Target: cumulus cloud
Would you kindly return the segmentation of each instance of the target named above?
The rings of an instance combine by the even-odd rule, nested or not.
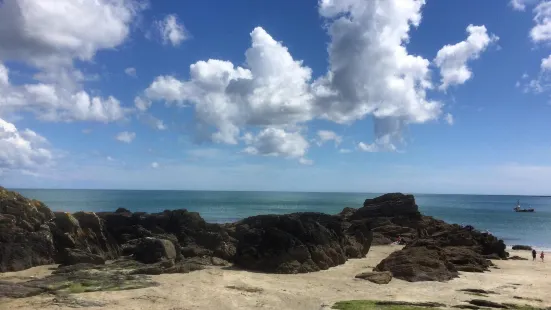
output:
[[[551,40],[551,1],[545,0],[547,1],[541,1],[534,9],[534,18],[535,26],[531,29],[530,34],[532,41],[537,43]]]
[[[247,49],[242,68],[226,60],[210,59],[190,65],[189,79],[181,80],[171,75],[157,76],[139,97],[152,101],[162,101],[180,106],[190,106],[194,111],[196,134],[218,143],[237,144],[249,141],[248,153],[288,156],[289,152],[275,150],[267,146],[275,136],[297,142],[296,136],[302,136],[295,129],[314,119],[324,119],[341,124],[350,123],[372,116],[374,120],[375,138],[373,144],[365,144],[367,149],[396,150],[395,144],[404,142],[401,133],[409,124],[419,124],[441,118],[443,104],[427,97],[427,91],[433,88],[430,75],[430,61],[420,56],[410,54],[407,49],[410,30],[421,23],[421,10],[425,2],[421,0],[320,0],[319,13],[325,19],[330,42],[327,51],[329,55],[329,71],[316,79],[312,79],[312,70],[290,54],[288,49],[259,26],[251,32],[251,46]],[[447,68],[455,63],[450,55],[441,62]],[[258,136],[242,135],[243,131],[259,131]],[[304,150],[304,154],[293,156],[302,159],[308,147],[307,141],[305,146],[297,149]]]
[[[468,35],[467,40],[451,45],[446,45],[439,50],[434,62],[440,70],[441,84],[438,89],[445,90],[450,86],[463,84],[472,77],[472,72],[467,65],[467,61],[478,59],[481,53],[486,50],[489,45],[500,40],[497,36],[488,33],[485,26],[478,26],[470,25],[466,28]]]
[[[151,165],[151,167],[155,169],[159,167],[159,164],[156,162],[152,162]]]
[[[51,0],[31,1],[5,0],[0,3],[0,59],[17,59],[32,63],[39,67],[46,67],[62,64],[70,64],[74,58],[86,61],[91,60],[99,49],[110,49],[122,44],[129,34],[129,27],[135,17],[144,7],[143,2],[131,0],[83,0],[79,1],[69,0]]]
[[[353,152],[351,151],[353,150],[342,148],[344,149],[339,149],[339,153],[345,154]]]
[[[7,170],[28,171],[32,171],[42,166],[48,165],[52,163],[53,159],[52,151],[47,148],[47,140],[33,131],[28,129],[21,131],[18,130],[15,125],[0,118],[0,173]]]
[[[126,143],[130,143],[135,139],[136,135],[134,132],[133,132],[123,131],[125,132],[120,132],[120,133],[116,135],[115,139],[121,142]]]
[[[129,34],[131,24],[139,13],[145,6],[142,1],[126,0],[83,0],[79,1],[63,0],[25,1],[8,0],[0,2],[0,62],[10,61],[21,62],[39,70],[34,76],[37,83],[17,85],[9,82],[7,67],[0,63],[0,91],[3,95],[0,100],[1,112],[27,110],[37,115],[41,119],[51,121],[73,121],[78,120],[108,122],[122,119],[126,111],[121,106],[119,101],[113,97],[93,96],[83,89],[82,82],[93,78],[73,68],[73,60],[91,61],[98,51],[104,49],[112,49],[123,43]]]
[[[189,38],[187,31],[183,25],[178,20],[177,16],[174,14],[170,14],[165,17],[162,21],[157,21],[156,26],[160,34],[164,44],[172,44],[173,46],[177,46],[181,44],[185,40]]]
[[[129,110],[122,107],[120,102],[115,98],[111,96],[104,98],[97,96],[90,96],[87,92],[83,90],[72,92],[58,85],[39,83],[21,85],[17,86],[10,83],[7,67],[0,63],[0,93],[2,93],[2,97],[0,97],[0,112],[28,111],[34,113],[37,118],[46,121],[87,121],[110,122],[122,119]]]
[[[309,144],[305,138],[297,132],[286,132],[284,129],[270,127],[263,130],[255,136],[247,135],[246,142],[249,146],[244,149],[244,152],[253,155],[280,156],[295,158],[302,158],[306,154]]]
[[[294,60],[285,47],[270,36],[264,29],[256,27],[251,34],[252,46],[245,52],[247,69],[235,66],[229,61],[216,60],[200,61],[190,66],[190,81],[180,81],[170,75],[157,77],[144,93],[147,98],[153,100],[162,100],[182,104],[188,103],[194,105],[196,121],[203,127],[212,127],[216,130],[209,134],[212,141],[237,144],[240,128],[249,125],[255,126],[290,125],[312,119],[312,96],[309,92],[309,81],[311,77],[311,69],[302,66],[302,62]]]
[[[323,144],[330,141],[334,141],[335,145],[339,145],[342,141],[342,137],[336,134],[335,132],[326,130],[319,130],[317,133],[318,139],[317,143],[321,146]]]
[[[129,68],[126,68],[124,72],[129,76],[134,77],[138,76],[137,75],[136,69],[132,67],[127,67]]]

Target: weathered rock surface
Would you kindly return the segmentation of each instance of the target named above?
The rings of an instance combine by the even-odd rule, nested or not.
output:
[[[341,217],[318,213],[297,213],[285,215],[265,215],[250,217],[236,223],[234,236],[237,240],[237,247],[234,262],[237,266],[248,269],[266,272],[281,273],[300,273],[318,271],[342,264],[349,258],[357,258],[364,257],[369,250],[372,238],[372,233],[366,223],[361,221],[346,222]]]
[[[392,273],[391,273],[387,271],[383,272],[366,272],[356,275],[355,278],[367,280],[374,283],[379,284],[388,284],[392,279]]]
[[[513,245],[512,248],[514,250],[524,250],[531,251],[532,249],[532,247],[531,246],[523,245]]]
[[[15,192],[12,192],[0,187],[0,272],[23,270],[38,265],[50,264],[54,262],[55,249],[52,235],[47,225],[50,220],[54,218],[54,214],[42,203],[38,201],[28,199]]]
[[[164,239],[160,239],[148,237],[146,238],[140,239],[140,241],[137,245],[134,251],[134,258],[139,261],[145,263],[154,263],[158,262],[162,260],[173,260],[178,257],[175,246],[172,241]]]
[[[446,259],[445,251],[436,247],[407,247],[402,250],[394,252],[384,259],[375,267],[374,271],[389,271],[396,278],[411,282],[424,281],[447,281],[452,279],[458,277],[458,272],[454,265]]]

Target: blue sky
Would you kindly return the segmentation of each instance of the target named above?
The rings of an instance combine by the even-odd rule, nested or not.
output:
[[[391,0],[217,1],[50,0],[38,2],[5,0],[0,1],[0,184],[7,187],[329,191],[443,193],[550,194],[546,185],[551,181],[550,99],[551,45],[551,1]]]

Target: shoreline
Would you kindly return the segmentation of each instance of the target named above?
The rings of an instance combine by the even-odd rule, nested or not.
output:
[[[440,302],[449,307],[464,304],[467,300],[482,299],[497,302],[531,306],[541,308],[551,306],[551,283],[550,279],[551,265],[532,261],[494,261],[498,268],[485,273],[473,273],[461,272],[460,277],[446,282],[408,282],[396,279],[385,285],[380,285],[354,278],[356,274],[370,270],[382,259],[394,251],[401,250],[401,246],[383,245],[385,246],[373,246],[365,258],[351,259],[344,264],[321,271],[302,274],[267,274],[220,267],[213,267],[187,274],[167,274],[152,276],[153,280],[161,284],[157,287],[111,292],[96,292],[73,294],[79,301],[98,302],[103,305],[96,308],[117,310],[130,309],[264,309],[328,310],[335,302],[350,300],[374,300],[420,302]],[[70,305],[64,304],[51,295],[40,295],[22,299],[0,300],[0,309],[70,309]],[[22,271],[0,274],[0,280],[16,281],[20,278],[32,276],[40,277],[52,272],[45,266],[40,266]],[[496,292],[483,297],[460,291],[462,289],[480,289]],[[529,256],[529,251],[512,251],[510,255]]]

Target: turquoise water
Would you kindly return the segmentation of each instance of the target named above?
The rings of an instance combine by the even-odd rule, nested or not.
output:
[[[53,190],[15,189],[24,195],[40,200],[56,211],[76,212],[81,210],[90,211],[113,211],[121,206],[132,211],[157,212],[165,210],[182,208],[198,212],[209,222],[227,222],[258,214],[280,214],[303,211],[312,211],[328,213],[338,213],[345,207],[361,207],[365,199],[374,197],[380,194],[344,193],[306,193],[284,192],[233,192],[211,191],[140,191],[118,190]],[[481,230],[487,230],[505,240],[506,244],[526,244],[542,248],[551,248],[551,197],[474,195],[437,195],[415,194],[417,203],[424,214],[434,216],[451,223],[470,224]],[[512,211],[518,198],[525,207],[531,206],[536,209],[536,213],[516,213]]]

